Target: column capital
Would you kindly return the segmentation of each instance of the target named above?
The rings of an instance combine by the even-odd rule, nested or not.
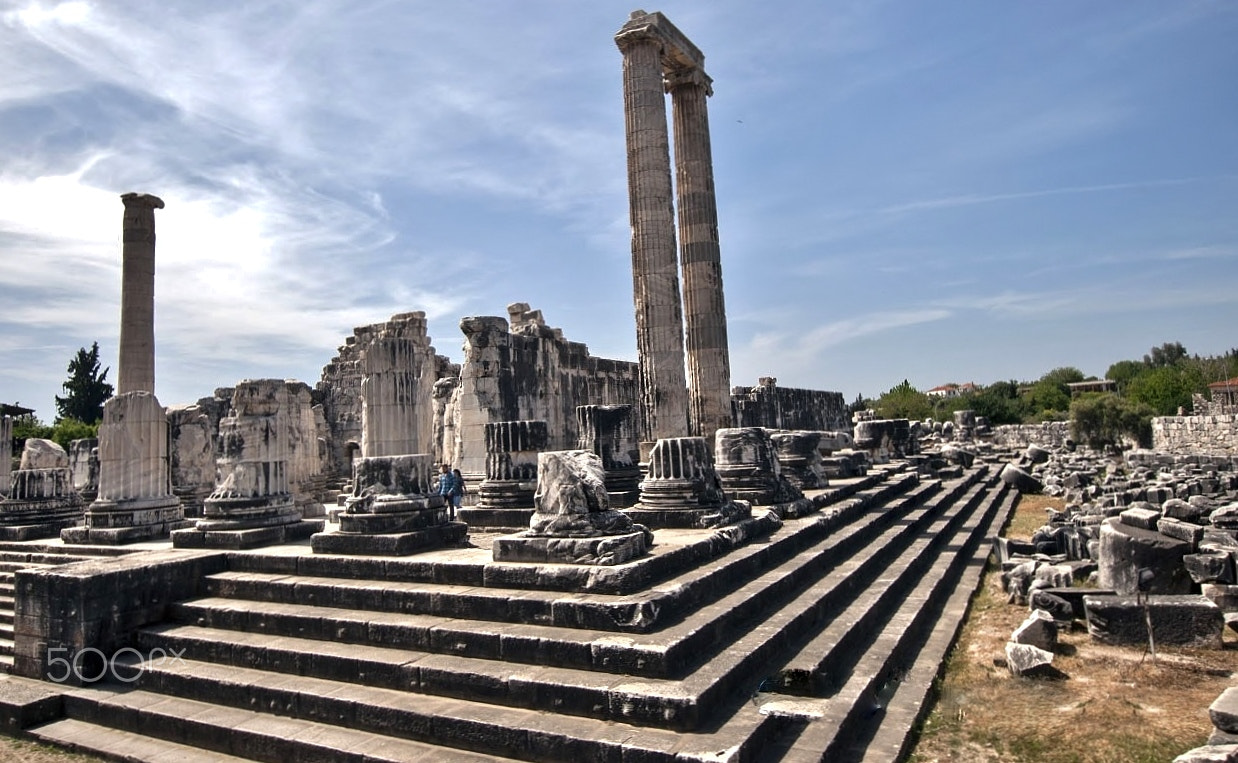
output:
[[[125,207],[138,207],[156,209],[161,209],[165,206],[164,202],[160,198],[150,194],[141,194],[134,192],[130,192],[121,195],[121,199]]]
[[[713,96],[712,78],[707,75],[702,68],[696,66],[678,68],[668,71],[665,75],[665,86],[668,93],[673,93],[681,87],[696,86],[703,88],[706,96]]]

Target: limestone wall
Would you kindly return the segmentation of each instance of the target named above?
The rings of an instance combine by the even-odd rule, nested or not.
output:
[[[438,431],[454,428],[455,456],[453,463],[467,475],[485,474],[485,424],[500,421],[545,420],[549,430],[548,450],[575,449],[580,430],[575,413],[576,406],[595,404],[637,404],[639,380],[637,363],[593,357],[585,344],[564,340],[561,331],[544,325],[539,311],[522,310],[511,313],[516,324],[498,316],[466,317],[459,323],[465,336],[465,359],[460,371],[460,383],[444,413],[451,426],[438,422]]]
[[[817,430],[821,431],[850,430],[851,424],[846,410],[847,405],[841,392],[778,387],[774,378],[761,378],[757,386],[751,388],[737,387],[732,389],[731,402],[735,427],[760,427],[785,430]]]
[[[1206,453],[1230,455],[1238,455],[1238,414],[1159,417],[1152,419],[1153,450],[1174,453]]]
[[[1054,448],[1062,447],[1070,435],[1070,422],[1044,422],[1036,424],[1001,425],[993,428],[992,441],[995,446],[1021,450],[1032,444]]]
[[[338,350],[337,356],[323,368],[321,378],[315,389],[315,395],[322,406],[322,414],[327,426],[326,457],[329,471],[345,476],[349,473],[351,450],[359,454],[364,438],[364,425],[362,387],[365,374],[364,356],[370,348],[381,341],[396,338],[403,340],[412,350],[400,357],[415,367],[408,369],[410,376],[419,379],[415,405],[424,405],[425,419],[419,426],[427,428],[416,435],[424,441],[423,452],[432,452],[434,445],[430,429],[433,406],[431,395],[434,383],[441,378],[458,375],[459,370],[448,358],[436,355],[426,331],[425,313],[419,311],[394,315],[389,321],[357,327]]]

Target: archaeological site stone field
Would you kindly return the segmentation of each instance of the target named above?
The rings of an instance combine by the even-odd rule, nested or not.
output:
[[[123,281],[117,394],[106,402],[97,440],[77,440],[69,450],[37,438],[12,454],[11,415],[0,415],[0,662],[0,705],[6,733],[124,760],[523,761],[893,761],[907,757],[991,552],[1010,598],[1032,611],[1005,651],[1011,672],[1032,676],[1052,665],[1055,630],[1081,620],[1098,642],[1142,646],[1153,627],[1158,643],[1219,647],[1225,627],[1238,627],[1238,408],[1218,397],[1195,414],[1155,420],[1153,449],[1106,453],[1075,445],[1065,424],[997,428],[966,410],[945,426],[851,411],[839,392],[781,387],[773,375],[732,386],[707,102],[712,91],[702,52],[661,13],[634,12],[614,37],[622,64],[637,362],[600,358],[553,326],[555,306],[518,303],[459,320],[462,362],[438,354],[417,307],[351,330],[315,381],[239,379],[190,404],[165,405],[156,397],[154,293],[158,196],[122,194]],[[998,537],[1021,493],[1062,495],[1069,502],[1027,544]],[[1221,697],[1214,748],[1238,742],[1238,724]],[[440,489],[444,464],[459,470],[465,494],[459,507]]]

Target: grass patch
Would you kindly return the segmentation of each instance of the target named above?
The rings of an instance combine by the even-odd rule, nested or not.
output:
[[[1007,604],[993,563],[983,578],[959,640],[949,658],[910,761],[924,763],[1161,763],[1205,742],[1213,729],[1206,710],[1220,693],[1233,684],[1238,668],[1238,647],[1227,631],[1225,649],[1211,650],[1159,647],[1156,663],[1139,648],[1112,647],[1092,642],[1085,629],[1062,633],[1054,665],[1068,677],[1057,681],[1015,677],[993,660],[1004,657],[1004,646],[1011,633],[1028,614],[1027,607]],[[1025,540],[1046,521],[1045,508],[1061,508],[1061,500],[1029,495],[1019,502],[1004,535]]]

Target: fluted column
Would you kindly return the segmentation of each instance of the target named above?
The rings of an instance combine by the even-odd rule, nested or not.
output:
[[[633,17],[616,36],[616,42],[623,55],[623,79],[635,310],[645,440],[684,436],[688,434],[687,391],[684,367],[683,316],[681,307],[675,235],[668,132],[662,69],[663,41],[645,25],[646,17]]]
[[[8,495],[11,476],[12,444],[12,418],[0,412],[0,498]]]
[[[712,94],[710,79],[699,67],[674,71],[668,78],[668,88],[672,98],[677,203],[686,341],[690,428],[692,434],[712,441],[716,430],[732,427],[728,338],[722,279],[716,202],[706,98]]]
[[[163,200],[150,194],[127,193],[121,196],[124,207],[122,227],[122,288],[117,395],[133,391],[154,392],[154,287],[155,229],[154,210],[164,208]]]

